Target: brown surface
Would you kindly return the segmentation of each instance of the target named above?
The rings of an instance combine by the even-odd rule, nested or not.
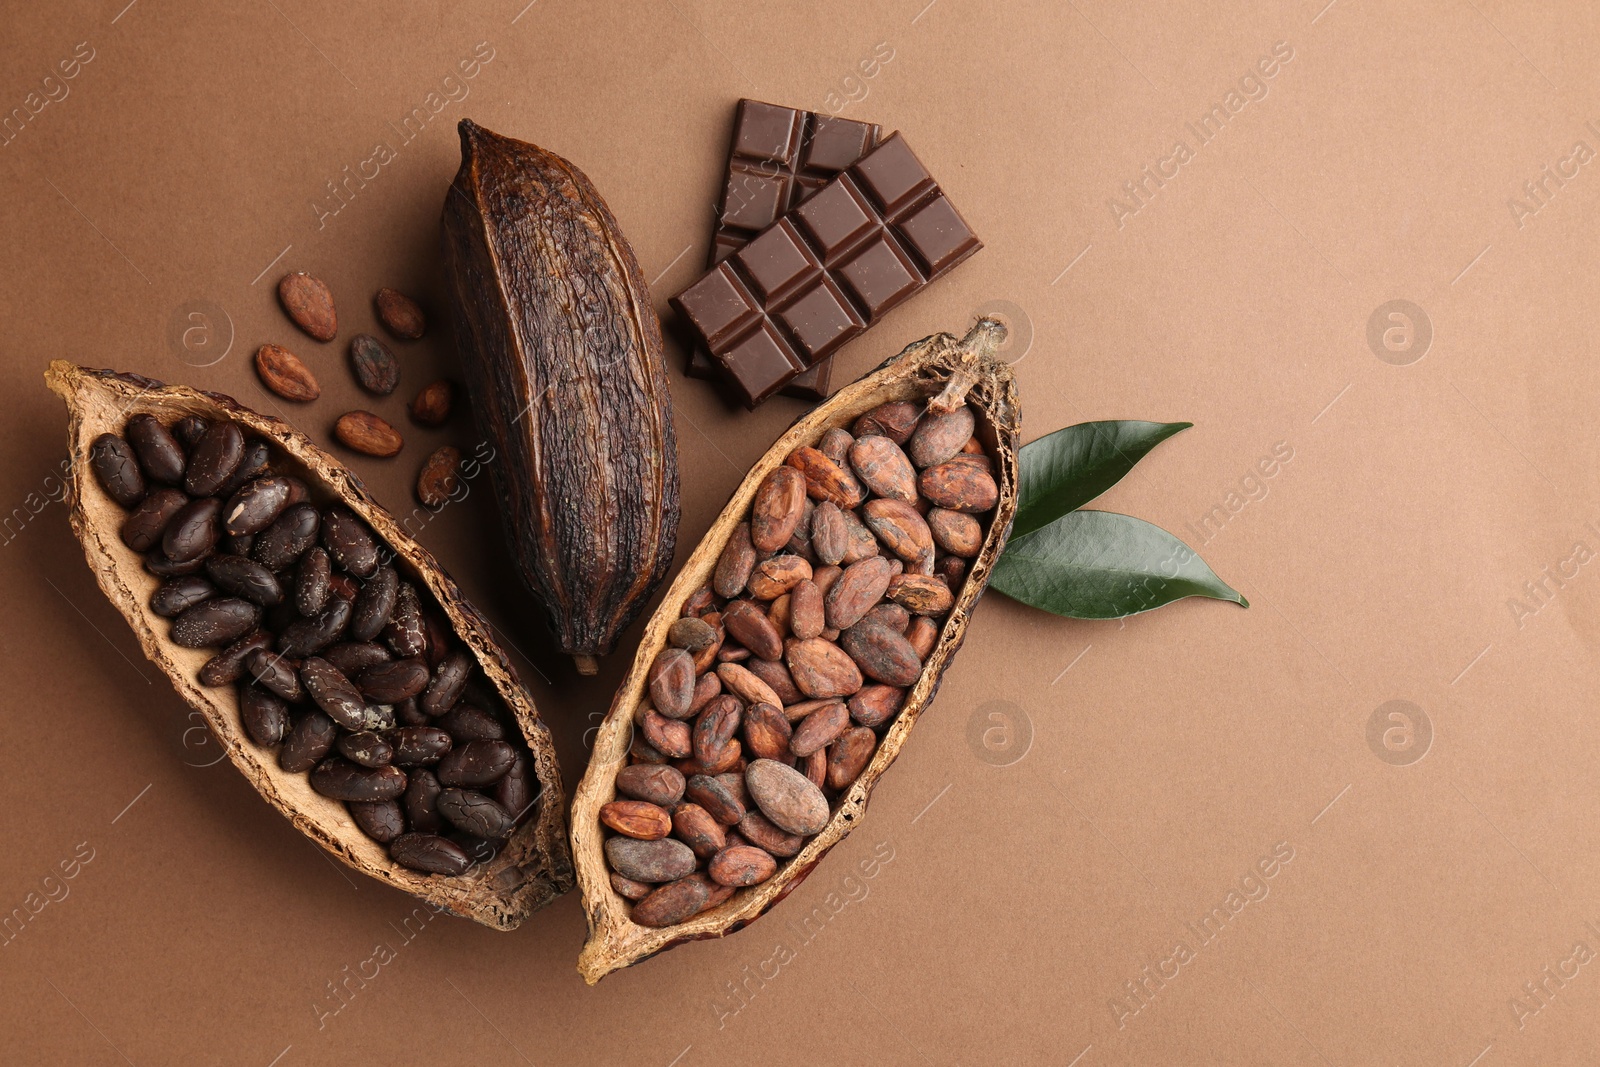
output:
[[[726,13],[701,0],[655,5],[499,4],[174,4],[11,5],[0,106],[17,107],[82,40],[95,55],[0,155],[6,210],[0,496],[11,519],[0,547],[8,726],[0,773],[10,821],[0,909],[43,905],[0,952],[8,1063],[463,1063],[926,1063],[1189,1064],[1586,1064],[1600,1029],[1600,738],[1593,715],[1600,627],[1600,477],[1591,427],[1600,368],[1592,353],[1600,184],[1588,164],[1559,187],[1540,170],[1600,144],[1600,16],[1591,5],[1476,3],[1046,4],[914,0],[823,20],[795,1]],[[732,938],[685,947],[586,989],[573,966],[584,923],[571,894],[511,934],[409,916],[411,898],[342,874],[228,767],[95,586],[52,491],[65,450],[63,405],[40,382],[50,357],[113,364],[231,392],[326,441],[334,418],[363,401],[336,342],[317,346],[282,318],[271,286],[289,268],[318,273],[338,295],[342,336],[375,327],[369,296],[383,284],[417,294],[435,321],[423,341],[393,344],[406,367],[400,391],[372,406],[407,434],[398,460],[347,459],[403,517],[417,465],[438,444],[476,445],[464,418],[434,432],[405,421],[410,393],[451,366],[436,271],[439,200],[458,163],[453,123],[463,115],[570,155],[605,193],[661,298],[698,272],[732,104],[740,95],[823,108],[901,129],[985,239],[986,250],[840,354],[843,381],[994,300],[1023,309],[1034,336],[1018,367],[1027,437],[1088,418],[1194,419],[1104,502],[1183,532],[1254,606],[1191,602],[1119,625],[1063,622],[985,597],[959,661],[856,832],[764,922]],[[520,661],[575,784],[585,742],[628,663],[621,652],[591,681],[570,674],[512,582],[484,491],[412,527],[531,662]],[[669,354],[684,457],[683,559],[741,476],[800,408],[785,399],[736,414],[682,374]],[[1282,841],[1294,855],[1121,1026],[1109,1006]],[[1432,348],[1409,366],[1379,360],[1367,343],[1368,318],[1393,298],[1426,308]],[[255,381],[250,357],[267,340],[311,360],[325,394],[309,407],[276,402]],[[193,300],[226,310],[233,347],[206,369],[187,366],[168,337]],[[1294,58],[1204,147],[1187,130],[1281,40]],[[1390,699],[1414,701],[1432,724],[1431,749],[1397,754],[1368,741],[1368,720]],[[1183,138],[1194,156],[1119,228],[1106,201]],[[396,154],[320,231],[310,203],[383,140]],[[495,50],[457,102],[440,86],[480,40]],[[408,144],[391,126],[436,90],[440,110]],[[883,40],[895,54],[870,80],[852,72]]]

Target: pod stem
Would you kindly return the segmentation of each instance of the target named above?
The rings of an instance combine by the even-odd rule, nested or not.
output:
[[[599,665],[598,660],[595,656],[584,654],[573,654],[573,659],[579,675],[592,676],[597,674]]]
[[[994,358],[996,352],[1007,336],[1007,327],[998,319],[986,317],[977,320],[968,332],[955,346],[954,353],[959,362],[943,389],[928,402],[928,410],[935,414],[946,414],[965,404],[967,394],[980,380],[983,365]]]

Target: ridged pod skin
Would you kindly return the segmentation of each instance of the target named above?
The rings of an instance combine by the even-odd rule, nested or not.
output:
[[[672,562],[679,512],[676,444],[660,327],[635,256],[602,198],[583,173],[568,161],[535,145],[502,137],[463,119],[459,126],[463,161],[443,206],[443,246],[462,372],[480,429],[497,450],[490,466],[513,559],[523,582],[545,608],[552,631],[583,673],[595,673],[594,658],[612,652],[618,636],[642,609]]]
[[[674,581],[647,625],[632,666],[596,736],[588,768],[574,796],[571,825],[574,861],[590,933],[577,965],[586,982],[593,984],[608,974],[687,941],[725,936],[750,924],[795,888],[833,846],[861,823],[873,786],[900,752],[918,718],[934,698],[944,671],[962,642],[974,608],[1005,545],[1016,510],[1019,407],[1011,368],[992,354],[1004,337],[1004,326],[984,318],[962,339],[941,333],[912,344],[875,371],[840,391],[797,421],[751,469]],[[617,892],[606,863],[600,808],[617,798],[616,776],[629,760],[634,714],[646,694],[650,671],[686,601],[710,581],[725,546],[747,518],[760,485],[801,446],[816,446],[828,429],[849,427],[862,414],[893,401],[910,401],[926,411],[944,411],[968,403],[976,416],[975,434],[993,461],[999,496],[980,549],[970,564],[914,684],[867,766],[834,803],[826,826],[792,858],[780,859],[777,873],[760,884],[739,890],[725,901],[673,926],[649,927],[632,921],[629,901]]]
[[[46,384],[66,401],[69,416],[68,445],[73,466],[69,486],[70,522],[103,593],[126,618],[148,659],[169,678],[179,695],[201,715],[229,758],[263,797],[315,843],[353,869],[454,913],[499,930],[510,930],[573,885],[573,869],[567,847],[563,790],[551,737],[489,625],[430,554],[372,496],[354,473],[281,420],[252,411],[226,395],[163,383],[132,374],[91,370],[56,360],[45,373]],[[314,503],[342,503],[371,529],[379,545],[394,553],[394,565],[428,590],[447,622],[511,713],[528,746],[541,792],[535,810],[492,858],[460,876],[426,875],[394,863],[385,847],[357,828],[343,805],[315,791],[304,773],[283,771],[274,753],[252,742],[243,723],[237,690],[233,686],[207,687],[196,676],[215,649],[180,648],[168,638],[168,624],[150,609],[150,598],[158,583],[118,534],[126,513],[104,490],[88,467],[90,445],[102,432],[119,432],[131,416],[149,413],[168,423],[187,416],[233,423],[248,434],[265,438],[276,451],[274,469],[307,482]],[[284,884],[283,893],[299,892],[299,886]]]

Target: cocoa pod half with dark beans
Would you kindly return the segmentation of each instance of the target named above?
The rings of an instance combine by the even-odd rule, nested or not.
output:
[[[227,396],[57,361],[46,372],[46,383],[67,402],[72,475],[69,484],[70,522],[102,590],[128,621],[145,653],[204,720],[234,764],[267,800],[312,840],[348,866],[458,915],[501,930],[513,928],[574,884],[564,820],[563,789],[550,736],[489,626],[428,551],[416,543],[343,464],[284,423],[245,408]],[[192,447],[189,474],[194,474],[194,455],[211,440],[225,446],[240,433],[271,445],[271,473],[309,491],[309,523],[298,522],[296,501],[257,538],[256,549],[287,518],[289,525],[270,547],[251,556],[285,575],[316,538],[319,509],[339,520],[321,534],[343,569],[373,575],[383,565],[404,575],[402,590],[412,590],[447,622],[451,646],[465,648],[520,735],[539,791],[531,809],[492,858],[472,865],[455,843],[425,834],[409,834],[386,846],[381,839],[393,830],[392,810],[363,809],[359,817],[315,786],[362,797],[353,803],[387,804],[393,784],[358,790],[307,775],[334,747],[338,727],[311,703],[303,703],[288,725],[278,707],[241,708],[241,692],[258,704],[297,697],[295,677],[264,633],[243,636],[227,647],[183,648],[150,603],[162,580],[145,569],[145,559],[119,536],[129,515],[103,485],[110,463],[96,460],[96,440],[121,433],[130,417],[152,414],[184,440],[194,418],[211,427]],[[181,636],[208,645],[230,631],[229,624],[250,625],[260,606],[237,598],[233,615],[197,619]],[[212,556],[196,565],[217,584],[237,580],[239,590],[254,589],[246,559]],[[216,448],[203,473],[231,498],[225,469],[244,462],[240,448]],[[442,756],[434,731],[421,738],[403,734],[408,774],[415,760]],[[386,676],[380,695],[388,697],[417,686]],[[269,694],[256,679],[270,680],[282,691]],[[221,594],[189,608],[190,613],[225,598]],[[379,757],[363,748],[358,752],[374,763]]]
[[[1009,533],[1017,503],[1018,400],[1010,367],[993,355],[1005,328],[985,318],[962,339],[944,333],[919,341],[796,422],[751,469],[711,529],[684,565],[645,628],[634,662],[596,736],[588,769],[575,794],[571,818],[575,865],[590,932],[577,966],[588,983],[683,942],[726,935],[747,925],[788,894],[862,818],[875,783],[900,752],[956,651]],[[745,714],[747,750],[735,758],[736,773],[702,772],[694,760],[677,766],[688,779],[685,797],[729,830],[728,847],[707,870],[733,888],[727,899],[688,900],[688,908],[655,907],[619,892],[613,872],[631,892],[639,879],[633,853],[681,847],[682,864],[649,880],[651,885],[689,877],[695,852],[676,838],[647,842],[607,834],[600,811],[620,798],[618,775],[637,754],[635,715],[647,695],[652,668],[674,633],[685,636],[681,618],[728,610],[754,575],[742,566],[743,581],[713,582],[730,576],[724,549],[736,537],[748,556],[752,507],[771,475],[798,452],[812,469],[836,462],[821,449],[824,435],[863,424],[898,444],[908,438],[922,414],[954,411],[965,403],[975,417],[974,434],[991,460],[998,497],[994,509],[981,517],[982,539],[963,576],[952,584],[952,603],[940,623],[919,615],[938,631],[930,643],[920,629],[913,649],[921,669],[903,690],[858,679],[835,687],[832,655],[808,657],[801,643],[842,639],[835,630],[821,630],[826,586],[838,580],[838,567],[816,567],[805,605],[807,639],[785,643],[790,661],[810,670],[804,679],[790,670],[795,686],[856,693],[842,709],[837,698],[822,698]],[[879,640],[862,642],[880,673],[893,674],[909,641],[889,623],[913,618],[906,608],[889,601],[862,626]],[[714,669],[725,693],[751,707],[780,698],[770,684],[730,660]],[[888,471],[880,456],[869,455],[883,488],[902,489],[906,470]],[[877,551],[877,536],[857,521],[865,545],[851,555],[860,560]],[[637,795],[653,770],[631,769],[621,781]],[[856,706],[869,723],[850,724]],[[777,859],[770,871],[757,852]],[[745,789],[753,775],[761,789]]]
[[[664,577],[673,557],[679,511],[676,443],[660,327],[637,259],[598,191],[577,167],[540,147],[495,134],[463,119],[459,125],[463,161],[443,206],[443,247],[463,375],[481,431],[495,445],[497,460],[490,466],[511,551],[522,580],[546,611],[551,630],[582,673],[591,675]]]

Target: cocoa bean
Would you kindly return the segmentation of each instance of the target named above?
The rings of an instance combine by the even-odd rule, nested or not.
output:
[[[820,832],[829,820],[828,804],[820,789],[792,768],[772,760],[757,759],[745,770],[745,782],[751,796],[763,815],[779,828],[791,834],[809,836]]]
[[[794,534],[803,514],[808,485],[806,478],[792,467],[778,467],[768,474],[757,490],[752,505],[750,523],[751,544],[760,555],[770,555],[784,546]]]
[[[682,719],[688,717],[695,690],[695,673],[693,660],[687,652],[677,648],[666,648],[657,655],[650,670],[648,682],[651,698],[658,712],[669,719]]]
[[[202,559],[213,550],[220,535],[218,519],[222,504],[215,497],[193,500],[178,511],[168,523],[162,538],[162,551],[165,558],[175,563],[184,563]]]
[[[757,600],[771,601],[788,592],[800,581],[811,579],[812,566],[801,557],[794,555],[780,555],[763,561],[757,565],[747,583],[751,595]]]
[[[931,412],[924,417],[907,443],[906,451],[911,461],[920,469],[928,468],[945,462],[957,455],[972,437],[975,426],[975,414],[970,406],[963,405],[945,413]]]
[[[454,386],[448,380],[439,379],[423,387],[411,401],[408,409],[412,420],[424,426],[435,427],[443,425],[449,418],[453,405]]]
[[[337,334],[337,315],[331,291],[323,281],[303,272],[293,272],[281,278],[277,289],[280,302],[287,315],[299,328],[317,340],[325,342],[333,340]]]
[[[912,434],[922,414],[921,406],[909,401],[891,401],[872,409],[858,418],[852,428],[857,437],[876,434],[886,437],[898,445],[903,445]]]
[[[911,686],[921,674],[921,662],[905,637],[875,620],[864,620],[841,633],[839,646],[860,669],[862,674],[884,684],[899,686]]]
[[[367,768],[375,768],[387,766],[394,762],[395,748],[389,741],[375,732],[362,731],[341,737],[336,746],[341,754],[354,763]]]
[[[338,725],[321,710],[312,710],[295,718],[279,752],[279,765],[282,770],[292,773],[303,773],[319,763],[333,749],[338,733]]]
[[[993,509],[998,501],[998,487],[992,475],[976,465],[953,460],[923,470],[919,478],[919,490],[931,503],[939,507],[967,513],[980,513]]]
[[[694,916],[707,905],[710,894],[707,886],[701,879],[686,877],[659,888],[634,904],[630,914],[632,921],[642,926],[657,928],[679,924]]]
[[[775,692],[763,681],[746,668],[736,663],[723,663],[717,669],[717,673],[724,687],[747,704],[751,704],[763,702],[781,706],[782,702]]]
[[[814,581],[808,579],[798,582],[790,592],[789,630],[792,635],[800,639],[816,638],[826,626],[824,598]]]
[[[783,654],[783,642],[776,629],[763,611],[750,601],[736,600],[728,605],[722,615],[722,623],[731,636],[755,655],[764,659],[775,659]]]
[[[666,810],[650,802],[635,800],[622,800],[608,803],[602,806],[599,812],[600,821],[611,829],[628,837],[646,841],[664,838],[673,830],[673,819]]]
[[[692,757],[709,766],[718,761],[726,747],[737,731],[741,720],[742,706],[737,699],[724,695],[713,700],[697,718],[692,731]]]
[[[746,807],[740,792],[733,789],[730,783],[723,780],[720,776],[696,775],[687,780],[685,792],[686,799],[705,809],[721,825],[732,825],[739,822],[746,814]],[[733,776],[742,788],[743,779],[739,776]]]
[[[750,672],[765,682],[779,698],[779,702],[785,705],[804,699],[804,695],[798,689],[784,664],[776,660],[763,660],[752,657],[744,665]]]
[[[283,347],[269,343],[261,346],[255,356],[255,368],[258,376],[267,389],[281,398],[294,402],[310,402],[321,396],[320,384],[313,373],[299,357]]]
[[[233,536],[257,534],[271,525],[288,505],[291,487],[287,479],[278,477],[260,477],[249,482],[232,495],[222,510],[224,532]]]
[[[866,503],[862,510],[866,525],[888,549],[902,560],[910,563],[925,559],[931,560],[933,553],[933,539],[926,521],[911,505],[898,500],[874,499]]]
[[[201,648],[227,645],[255,629],[261,619],[261,606],[239,598],[211,598],[186,609],[174,621],[168,636],[173,643],[183,648]]]
[[[683,842],[668,838],[646,841],[625,837],[612,837],[605,842],[604,851],[611,868],[626,877],[638,882],[651,883],[671,882],[689,875],[695,870],[696,860],[691,849]]]
[[[257,745],[270,748],[281,743],[288,729],[288,704],[280,697],[256,686],[246,684],[239,686],[239,697],[241,721],[248,735]]]
[[[435,833],[444,828],[445,820],[437,809],[437,801],[442,789],[431,770],[423,769],[411,772],[403,803],[408,821],[413,830],[425,833]]]
[[[100,485],[113,500],[125,509],[132,508],[145,497],[148,486],[132,446],[120,436],[107,432],[95,438],[89,449],[90,466]]]
[[[347,808],[358,827],[369,837],[381,843],[390,843],[399,837],[405,830],[405,819],[400,803],[393,799],[365,802],[347,802]]]
[[[329,758],[318,764],[311,772],[310,783],[315,791],[332,799],[344,801],[371,801],[397,798],[404,793],[407,782],[406,774],[396,767],[367,768],[340,758]]]
[[[374,298],[375,308],[379,319],[387,330],[398,339],[415,340],[423,336],[426,329],[426,319],[421,307],[415,300],[392,288],[385,287],[378,290]]]
[[[151,492],[136,504],[120,528],[120,537],[129,548],[137,552],[145,552],[157,545],[172,518],[188,504],[188,498],[180,489],[162,488]]]
[[[874,435],[857,438],[851,447],[849,457],[850,466],[869,490],[881,497],[912,503],[917,497],[916,472],[906,455],[897,444],[886,437]]]
[[[674,647],[682,649],[692,655],[703,650],[715,643],[717,638],[714,628],[698,617],[684,617],[677,620],[668,629],[667,642]]]
[[[327,661],[312,655],[301,664],[300,679],[311,699],[339,725],[352,732],[380,728],[391,725],[388,714],[380,708],[367,704],[354,684]],[[335,799],[378,799],[374,798],[341,798]]]
[[[437,449],[428,456],[419,472],[416,485],[416,493],[419,501],[429,508],[438,509],[444,507],[454,496],[461,484],[460,475],[461,454],[455,446],[445,445]]]
[[[810,544],[819,561],[830,566],[840,564],[850,544],[849,532],[839,506],[831,501],[824,501],[817,505],[812,517]]]
[[[944,551],[963,558],[974,558],[981,550],[984,534],[983,528],[976,518],[966,513],[936,507],[931,509],[926,516],[926,521],[935,542]]]
[[[460,846],[446,838],[432,833],[407,833],[396,838],[390,845],[390,857],[397,864],[420,872],[447,875],[461,875],[472,866],[472,859]]]
[[[298,703],[304,699],[306,694],[298,673],[299,663],[275,653],[268,649],[262,648],[251,652],[246,661],[246,669],[257,684],[271,691],[286,701]]]
[[[283,589],[276,576],[263,565],[245,557],[236,555],[215,555],[207,558],[204,568],[218,587],[227,592],[244,598],[266,607],[276,606],[284,600]]]
[[[804,846],[804,836],[790,833],[775,825],[758,811],[748,811],[737,823],[738,833],[752,844],[776,856],[787,858],[796,855]],[[815,788],[808,780],[803,777],[800,779]]]
[[[419,705],[422,711],[431,716],[442,715],[457,703],[469,679],[473,666],[472,656],[464,650],[458,650],[448,654],[434,670],[432,677],[419,699]]]
[[[386,732],[385,739],[393,748],[392,763],[402,766],[427,765],[437,763],[453,746],[452,735],[442,728],[427,726],[402,726]]]
[[[241,429],[232,422],[220,421],[211,424],[200,438],[189,456],[184,479],[184,490],[192,497],[207,497],[219,492],[244,459],[245,443]]]
[[[751,539],[751,527],[749,523],[740,523],[729,539],[720,556],[714,571],[713,588],[716,594],[725,598],[737,597],[743,592],[757,560],[757,553]]]
[[[918,616],[912,620],[904,634],[919,659],[925,662],[931,654],[937,642],[939,631],[938,625],[925,616]]]
[[[828,591],[824,599],[825,619],[828,627],[843,630],[859,620],[882,598],[892,576],[889,561],[879,556],[872,556],[850,564]]]
[[[846,704],[842,702],[833,702],[813,712],[802,720],[794,727],[789,746],[790,752],[797,757],[807,757],[831,744],[849,726],[850,718]]]
[[[361,692],[370,700],[379,704],[395,704],[421,694],[428,684],[429,672],[425,662],[417,658],[388,661],[365,668],[356,676],[355,681]]]
[[[217,588],[211,581],[198,575],[170,577],[160,585],[150,599],[150,608],[155,614],[167,618],[175,618],[190,607],[216,595]]]
[[[863,686],[861,690],[850,697],[847,706],[852,719],[863,726],[875,729],[883,725],[896,715],[903,704],[906,694],[903,688],[874,683]]]
[[[723,828],[706,809],[695,803],[690,802],[677,805],[671,815],[672,831],[679,839],[683,840],[700,859],[708,859],[726,847],[726,836]]]
[[[271,525],[257,536],[251,548],[251,556],[274,572],[281,571],[295,561],[316,541],[321,525],[321,516],[311,504],[302,502],[288,506]]]
[[[843,790],[856,780],[872,758],[877,746],[877,738],[874,731],[862,725],[846,731],[829,747],[827,755],[826,784],[836,790]]]
[[[721,678],[714,673],[707,672],[697,679],[694,692],[694,696],[689,709],[690,716],[699,713],[713,699],[722,693]]]
[[[198,677],[202,685],[215,687],[234,683],[244,676],[248,659],[254,651],[271,648],[272,634],[263,630],[256,630],[239,639],[214,656],[201,668]]]
[[[732,887],[745,887],[761,884],[776,872],[776,861],[771,854],[757,847],[745,845],[726,848],[714,855],[708,864],[707,873],[712,880],[722,885]]]
[[[351,340],[349,348],[349,358],[352,370],[361,388],[377,396],[388,396],[398,387],[400,376],[400,366],[392,352],[375,337],[365,333],[355,335]]]
[[[647,884],[634,881],[614,872],[610,872],[609,879],[613,889],[621,896],[631,901],[641,900],[655,890]]]
[[[152,482],[173,486],[181,484],[185,473],[186,458],[183,450],[168,430],[153,415],[142,413],[129,418],[123,429],[126,441],[133,449],[144,475]]]
[[[677,769],[667,765],[634,764],[620,769],[616,778],[616,787],[618,792],[630,798],[649,802],[670,810],[683,798],[686,786],[685,778]]]
[[[855,439],[849,431],[834,426],[824,431],[818,442],[817,449],[835,463],[844,463]]]
[[[675,759],[688,758],[692,752],[692,729],[688,723],[665,718],[652,708],[646,706],[638,717],[639,728],[650,745],[665,756]]]
[[[352,640],[360,642],[370,642],[379,636],[390,621],[398,597],[399,585],[399,574],[392,566],[381,566],[364,584],[353,603],[349,633]]]
[[[946,614],[953,605],[954,597],[948,585],[939,578],[908,574],[901,574],[892,579],[885,593],[889,598],[909,611],[921,616],[934,616]]]
[[[854,508],[865,498],[865,492],[860,483],[848,468],[830,459],[816,448],[801,445],[788,457],[787,465],[799,471],[804,477],[806,493],[818,501],[831,501],[843,509]]]
[[[764,759],[782,760],[789,755],[789,744],[792,728],[782,709],[770,704],[758,703],[747,709],[743,718],[745,746],[752,757]]]
[[[376,414],[363,410],[353,410],[339,417],[334,426],[334,436],[342,444],[356,452],[379,458],[389,458],[398,454],[403,446],[403,439],[393,426]]]
[[[474,740],[453,748],[436,765],[435,774],[442,786],[479,787],[494,784],[509,771],[517,755],[516,750],[504,741]]]

